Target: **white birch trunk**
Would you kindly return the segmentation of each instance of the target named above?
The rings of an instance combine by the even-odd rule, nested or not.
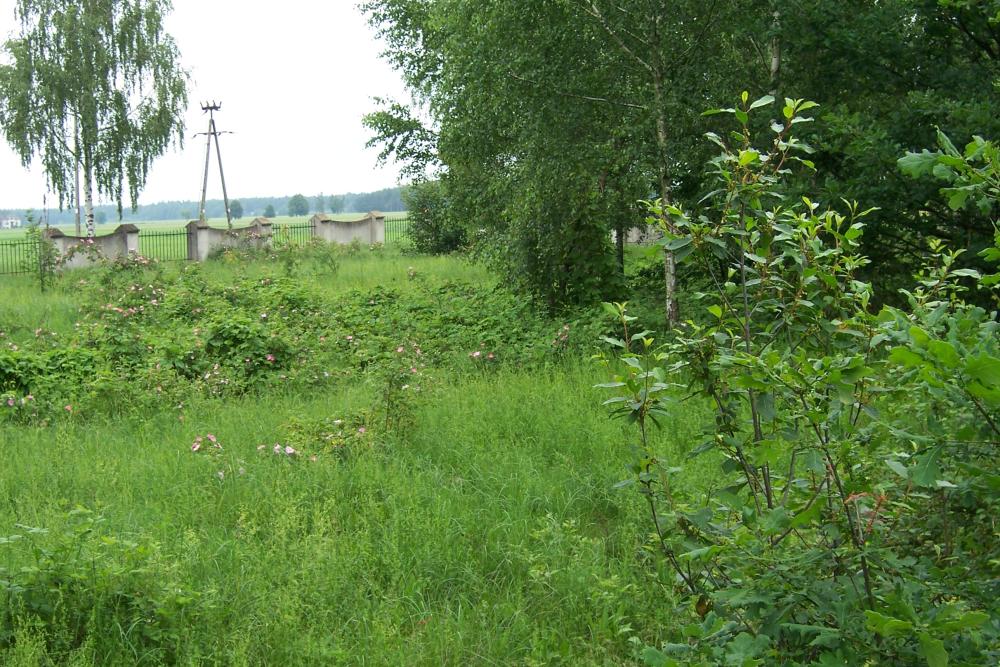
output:
[[[770,44],[770,55],[771,59],[770,66],[770,94],[777,98],[779,91],[781,63],[780,19],[780,12],[776,9],[773,13],[773,21],[772,25],[773,35]]]
[[[75,214],[74,218],[75,226],[75,234],[77,237],[81,236],[81,195],[80,172],[80,148],[78,124],[75,114],[73,120],[74,152],[75,189],[74,200]]]
[[[92,171],[89,163],[85,163],[83,168],[84,172],[84,204],[86,219],[86,232],[88,238],[92,238],[96,235],[93,205],[93,194]]]

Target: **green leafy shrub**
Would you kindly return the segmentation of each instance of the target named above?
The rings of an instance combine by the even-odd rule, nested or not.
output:
[[[842,214],[805,199],[798,203],[784,200],[782,181],[796,163],[810,170],[809,151],[791,132],[814,103],[788,99],[766,145],[755,145],[749,123],[754,111],[774,104],[769,96],[750,103],[746,93],[736,107],[719,111],[735,116],[739,127],[726,138],[710,133],[721,154],[710,164],[719,184],[709,211],[695,217],[674,206],[656,203],[652,212],[669,223],[665,248],[682,260],[698,262],[715,287],[695,297],[706,316],[658,347],[647,331],[637,331],[624,303],[607,308],[619,318],[623,336],[607,339],[620,353],[620,373],[606,387],[617,393],[607,404],[639,429],[626,485],[637,484],[647,503],[656,548],[672,569],[675,586],[688,596],[687,616],[673,642],[643,651],[648,664],[929,664],[993,662],[1000,656],[994,571],[999,551],[986,519],[997,507],[998,491],[992,458],[1000,433],[994,428],[1000,406],[1000,375],[995,314],[962,302],[962,279],[979,280],[975,272],[953,269],[956,254],[932,245],[932,261],[909,296],[911,310],[872,311],[872,287],[856,278],[866,261],[858,252],[866,212],[849,203]],[[688,494],[680,461],[664,461],[652,447],[647,429],[670,415],[669,405],[684,400],[708,412],[703,441],[691,444],[690,456],[712,456],[718,467],[718,482],[706,493]]]
[[[278,389],[324,387],[361,378],[383,397],[378,412],[386,430],[404,418],[414,384],[403,377],[413,368],[453,367],[465,371],[503,366],[539,364],[578,347],[589,347],[596,331],[605,332],[607,322],[594,328],[587,317],[571,320],[571,335],[536,311],[534,307],[508,288],[424,279],[408,280],[405,287],[379,287],[330,295],[319,286],[275,270],[277,260],[265,263],[256,277],[242,271],[222,282],[216,278],[217,266],[185,265],[176,275],[133,258],[126,262],[90,268],[79,273],[84,284],[77,287],[82,303],[75,329],[57,338],[45,335],[25,336],[22,347],[0,349],[0,395],[16,404],[0,411],[0,420],[44,422],[67,412],[64,406],[73,405],[73,415],[146,413],[183,402],[190,396],[235,396]],[[319,271],[317,261],[310,253],[333,253],[333,262],[350,250],[325,244],[300,248],[303,270]],[[395,351],[404,345],[406,365]],[[487,364],[470,356],[480,350]],[[31,394],[31,406],[20,402]],[[420,360],[409,359],[418,348]],[[333,263],[320,271],[336,270]]]
[[[445,188],[441,181],[426,181],[416,183],[406,189],[404,196],[410,223],[409,234],[415,249],[419,252],[434,254],[443,254],[459,250],[466,244],[466,233],[464,227],[449,208]]]
[[[187,590],[175,579],[173,568],[159,551],[156,544],[143,538],[132,540],[109,534],[103,529],[104,519],[90,510],[78,508],[68,513],[66,526],[58,531],[21,526],[19,532],[0,538],[0,548],[6,564],[21,563],[19,567],[0,566],[0,595],[5,603],[0,613],[0,649],[11,648],[25,626],[40,627],[50,656],[56,660],[87,643],[104,645],[108,628],[117,626],[126,637],[119,645],[131,647],[132,655],[107,655],[107,659],[134,661],[140,658],[170,663],[183,639],[187,624],[195,622],[201,610],[209,607],[209,598],[200,592]]]

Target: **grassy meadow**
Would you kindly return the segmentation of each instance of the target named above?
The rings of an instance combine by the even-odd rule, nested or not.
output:
[[[608,417],[596,384],[608,371],[592,358],[596,330],[585,321],[551,321],[502,288],[487,270],[459,259],[407,256],[391,248],[285,263],[261,257],[229,257],[197,267],[174,265],[119,276],[102,269],[71,272],[44,295],[27,276],[0,282],[0,370],[8,362],[4,397],[25,402],[0,422],[0,585],[0,663],[12,665],[71,664],[360,664],[483,665],[632,664],[641,645],[656,642],[673,629],[671,579],[650,547],[640,494],[611,488],[625,473],[627,431]],[[690,408],[655,436],[663,453],[681,454],[698,436]],[[30,352],[57,371],[27,388],[9,369],[12,358]],[[695,468],[685,483],[711,485]]]

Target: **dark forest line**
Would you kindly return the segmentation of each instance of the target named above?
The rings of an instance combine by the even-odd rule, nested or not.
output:
[[[354,212],[363,213],[374,210],[386,212],[405,210],[402,195],[405,185],[371,192],[325,196],[321,195],[305,196],[309,206],[308,212],[350,213]],[[139,206],[135,211],[125,208],[121,216],[121,222],[143,222],[193,219],[198,216],[199,201],[188,200],[161,202]],[[288,215],[288,203],[296,195],[285,196],[236,198],[242,208],[242,218],[266,215],[268,206],[272,207],[275,215]],[[71,224],[74,220],[74,211],[70,208],[60,211],[56,208],[47,211],[49,224]],[[117,222],[119,218],[116,205],[95,206],[95,216],[99,222]],[[223,199],[206,200],[206,217],[211,218],[225,218]],[[22,219],[27,215],[25,209],[0,209],[0,218],[12,217]],[[41,211],[33,211],[32,216],[41,218]],[[323,206],[319,207],[319,200],[322,196]]]

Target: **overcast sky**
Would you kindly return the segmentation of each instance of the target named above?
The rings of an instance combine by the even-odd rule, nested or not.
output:
[[[398,75],[378,57],[384,46],[375,38],[355,0],[283,0],[274,3],[239,0],[173,0],[174,10],[165,23],[181,51],[183,65],[191,75],[184,147],[171,150],[154,163],[139,204],[170,200],[197,200],[200,196],[206,138],[191,136],[206,129],[208,120],[199,107],[202,101],[221,100],[223,109],[216,115],[217,128],[235,133],[219,137],[229,197],[332,194],[369,191],[397,185],[399,171],[392,165],[382,169],[376,166],[377,151],[363,148],[369,134],[361,124],[362,115],[374,110],[373,96],[408,99]],[[41,169],[25,170],[7,144],[0,137],[0,208],[40,208],[46,185]],[[12,0],[0,0],[0,35],[6,40],[16,29]],[[208,198],[222,198],[213,149]]]

